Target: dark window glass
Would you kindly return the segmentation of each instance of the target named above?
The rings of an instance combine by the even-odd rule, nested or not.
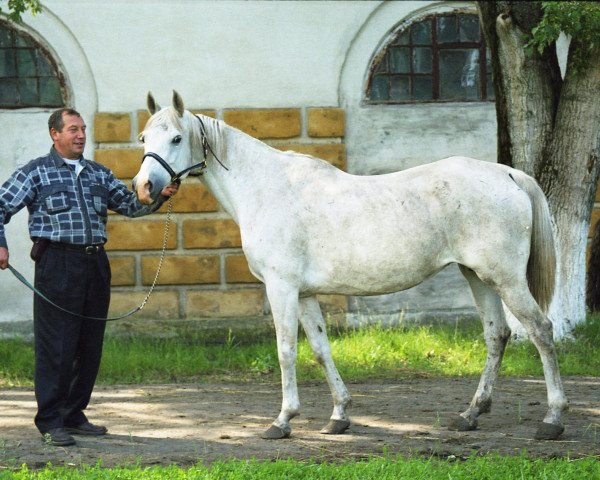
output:
[[[5,22],[0,21],[0,108],[49,107],[60,107],[65,105],[59,71],[48,52],[31,37],[24,33],[15,29]]]
[[[437,40],[439,44],[448,43],[455,43],[459,41],[459,37],[458,20],[457,16],[443,16],[437,17]]]
[[[410,28],[411,33],[412,43],[416,45],[431,45],[432,41],[431,21],[424,21],[413,25],[411,29]]]
[[[454,13],[426,17],[398,31],[388,44],[377,54],[370,68],[371,74],[369,79],[366,98],[372,103],[393,103],[447,101],[477,101],[494,100],[491,78],[491,67],[489,52],[486,48],[481,33],[478,15],[469,13]]]
[[[479,88],[479,80],[478,71],[479,67],[477,50],[444,50],[440,52],[440,99],[447,100],[477,100]]]

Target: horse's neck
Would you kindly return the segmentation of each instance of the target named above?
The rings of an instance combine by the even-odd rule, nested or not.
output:
[[[255,208],[260,192],[265,190],[267,184],[281,175],[281,165],[272,159],[273,151],[269,146],[238,130],[221,123],[217,142],[218,146],[215,152],[227,170],[220,165],[214,158],[209,159],[210,167],[205,171],[204,181],[213,194],[224,208],[234,219],[238,224],[241,215]]]

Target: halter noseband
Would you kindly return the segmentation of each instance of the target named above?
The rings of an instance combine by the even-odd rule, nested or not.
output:
[[[171,167],[161,156],[153,152],[146,152],[142,159],[142,163],[146,157],[153,157],[171,176],[171,183],[181,184],[181,177],[193,170],[199,168],[201,169],[200,174],[207,168],[207,162],[206,162],[209,151],[217,161],[225,170],[229,170],[219,159],[214,152],[207,139],[205,127],[200,117],[194,115],[200,123],[201,138],[204,160],[185,169],[177,173]]]

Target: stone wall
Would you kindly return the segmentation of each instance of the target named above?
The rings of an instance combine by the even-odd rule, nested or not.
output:
[[[263,286],[250,272],[241,248],[241,240],[238,227],[197,178],[187,177],[173,201],[173,212],[169,230],[166,253],[156,288],[144,309],[136,316],[161,320],[210,318],[257,317],[268,315],[269,309]],[[292,150],[322,158],[345,170],[346,156],[344,141],[345,131],[345,112],[338,108],[279,108],[265,109],[191,110],[217,118],[281,150]],[[144,299],[155,276],[163,243],[167,207],[166,203],[157,213],[137,219],[130,219],[114,214],[109,215],[107,248],[112,268],[112,297],[110,316],[123,313],[139,305]],[[137,139],[149,116],[145,111],[131,112],[99,112],[94,117],[95,161],[107,166],[129,186],[139,167],[143,151]],[[345,296],[324,296],[319,298],[326,312],[341,312],[346,310],[347,300]]]

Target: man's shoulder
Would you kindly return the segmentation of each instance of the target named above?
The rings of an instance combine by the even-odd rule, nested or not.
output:
[[[41,167],[46,167],[54,165],[54,163],[49,153],[45,155],[41,156],[31,160],[21,167],[20,166],[20,170],[27,175],[33,171]]]

